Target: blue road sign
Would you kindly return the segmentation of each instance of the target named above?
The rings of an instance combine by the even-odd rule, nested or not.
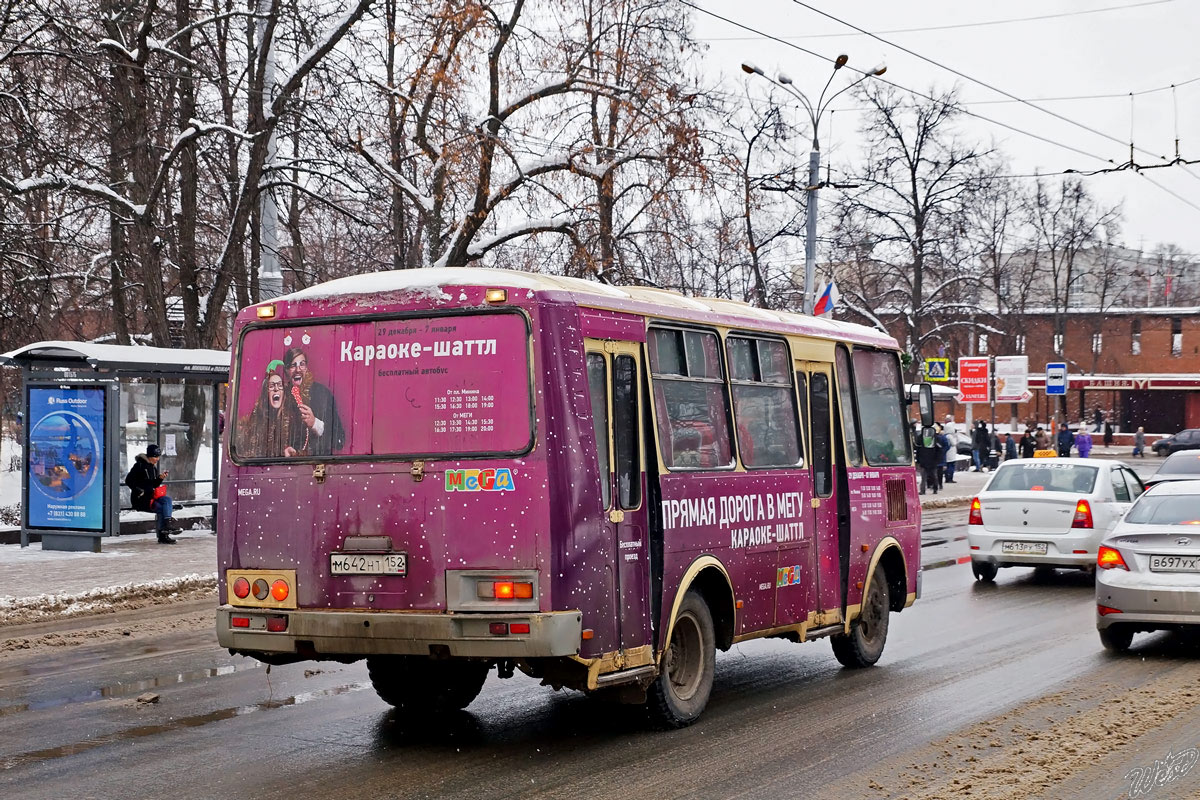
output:
[[[1068,380],[1067,365],[1065,362],[1051,362],[1046,364],[1046,373],[1045,390],[1047,395],[1066,395]]]

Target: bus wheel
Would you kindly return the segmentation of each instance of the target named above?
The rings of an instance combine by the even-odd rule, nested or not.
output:
[[[490,666],[487,662],[465,661],[435,661],[428,658],[412,656],[376,656],[367,658],[369,675],[374,688],[381,699],[404,712],[432,712],[458,710],[466,707],[478,696],[485,682]]]
[[[883,569],[879,567],[874,572],[863,599],[859,615],[850,625],[850,633],[831,637],[833,652],[838,661],[847,668],[862,668],[874,665],[882,655],[887,636],[890,606],[888,588]]]
[[[647,706],[651,720],[657,726],[663,728],[680,728],[689,725],[699,717],[707,704],[711,691],[715,669],[715,637],[712,616],[703,598],[696,591],[688,591],[682,603],[673,629],[670,643],[662,659],[662,670],[647,692]]]

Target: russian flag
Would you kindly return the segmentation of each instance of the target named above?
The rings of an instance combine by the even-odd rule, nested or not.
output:
[[[813,311],[813,315],[818,316],[830,314],[834,311],[836,295],[836,289],[832,280],[827,283],[827,284],[816,302]]]

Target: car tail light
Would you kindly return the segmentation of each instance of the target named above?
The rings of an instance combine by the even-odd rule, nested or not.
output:
[[[1123,558],[1119,550],[1101,545],[1098,550],[1097,563],[1098,568],[1105,569],[1119,568],[1128,571],[1128,567]]]
[[[1106,616],[1112,614],[1124,613],[1121,610],[1098,604],[1097,607],[1097,611],[1100,616]]]
[[[285,580],[278,579],[273,582],[271,589],[271,595],[275,601],[282,602],[286,600],[290,592],[290,588]]]
[[[1093,529],[1093,524],[1092,513],[1088,501],[1084,499],[1080,499],[1077,503],[1071,527],[1077,529]]]
[[[246,598],[250,592],[250,584],[248,580],[244,578],[238,578],[234,583],[232,589],[235,596],[241,599]]]
[[[287,630],[288,622],[288,616],[273,616],[267,618],[266,628],[270,632],[283,632]]]
[[[981,510],[981,503],[978,497],[974,497],[971,503],[968,525],[983,525]]]

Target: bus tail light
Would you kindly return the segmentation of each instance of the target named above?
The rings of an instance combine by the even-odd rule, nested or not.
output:
[[[1109,569],[1118,568],[1128,571],[1128,567],[1123,558],[1119,550],[1103,545],[1099,547],[1097,559],[1097,566],[1101,569]]]
[[[1092,513],[1088,501],[1084,499],[1080,499],[1077,503],[1071,528],[1076,529],[1093,529],[1093,522]]]
[[[288,616],[273,616],[267,618],[266,629],[270,632],[286,632],[288,625]]]
[[[271,595],[275,601],[282,602],[286,600],[290,593],[290,588],[285,580],[278,579],[273,582],[271,589]]]
[[[530,625],[527,623],[509,623],[509,630],[511,634],[530,634]]]
[[[971,525],[983,525],[981,510],[981,503],[978,497],[974,497],[971,503],[968,524]]]
[[[246,578],[242,577],[235,581],[232,588],[234,595],[240,599],[244,599],[250,594],[250,583]]]
[[[481,598],[505,600],[520,599],[533,599],[533,582],[513,581],[479,581],[477,585],[477,596]]]
[[[247,616],[233,616],[230,621],[231,627],[238,628],[250,628],[250,618]]]

